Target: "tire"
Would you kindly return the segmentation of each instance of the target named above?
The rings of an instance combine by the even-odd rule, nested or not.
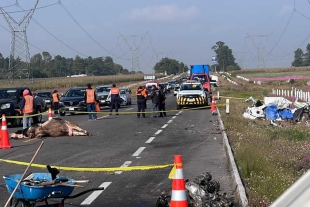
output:
[[[66,112],[64,110],[60,110],[59,112],[60,116],[65,116]]]
[[[13,127],[18,127],[22,125],[22,118],[14,118],[11,124],[12,124]],[[15,116],[22,116],[17,112],[15,112]]]

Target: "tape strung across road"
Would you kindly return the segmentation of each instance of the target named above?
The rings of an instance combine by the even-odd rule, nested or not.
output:
[[[171,167],[175,165],[173,164],[166,164],[164,165],[159,165],[139,166],[135,166],[108,168],[97,168],[77,167],[70,167],[56,166],[50,165],[53,167],[57,168],[58,170],[69,171],[88,172],[106,172],[125,171],[129,171],[146,170],[161,169]],[[12,164],[28,166],[29,163],[25,162],[10,160],[4,159],[0,159],[0,162],[4,162]],[[33,164],[30,166],[34,167],[46,169],[46,165],[40,164]]]

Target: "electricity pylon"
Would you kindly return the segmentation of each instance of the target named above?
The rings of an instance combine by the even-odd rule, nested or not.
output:
[[[14,19],[0,6],[0,10],[8,24],[10,28],[11,32],[11,42],[8,73],[8,78],[10,82],[14,82],[14,77],[22,77],[21,74],[29,80],[31,75],[30,64],[30,55],[27,37],[26,30],[28,26],[38,4],[39,0],[36,0],[35,5],[26,13],[22,19],[18,22]],[[18,1],[16,0],[16,5],[18,5]]]
[[[265,49],[265,46],[260,45],[259,47],[255,42],[255,39],[256,37],[261,38],[267,38],[267,42],[268,40],[268,38],[272,35],[251,35],[247,34],[246,38],[251,38],[251,40],[256,48],[258,55],[257,69],[258,68],[264,68],[265,66],[264,55],[263,53]]]
[[[119,34],[121,35],[128,46],[132,54],[132,64],[131,71],[140,72],[139,57],[139,51],[140,47],[144,41],[145,37],[147,36],[148,32],[142,35],[125,35]],[[140,37],[141,39],[141,41],[139,45],[136,45],[136,38],[137,38]],[[133,38],[133,42],[132,46],[131,43],[130,45],[128,39],[131,39],[129,38]]]
[[[235,52],[236,57],[238,62],[239,62],[241,69],[244,69],[244,61],[248,52],[249,51],[242,51],[238,52]]]

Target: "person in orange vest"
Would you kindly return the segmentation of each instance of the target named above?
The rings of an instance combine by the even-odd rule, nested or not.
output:
[[[58,114],[59,106],[59,99],[60,101],[59,96],[57,92],[59,91],[55,90],[54,91],[52,95],[53,101],[54,114]]]
[[[31,127],[32,123],[32,118],[28,116],[31,115],[32,115],[34,111],[34,97],[30,94],[29,90],[25,89],[23,92],[23,98],[21,99],[20,106],[20,113],[23,114],[23,129],[27,129],[27,128]]]
[[[148,96],[147,90],[145,86],[143,86],[143,90],[146,95],[146,97],[144,101],[144,108],[147,109],[147,94]]]
[[[145,118],[145,113],[144,114],[143,112],[145,112],[145,98],[146,100],[147,95],[145,91],[142,86],[139,86],[138,90],[136,91],[137,101],[138,110],[137,117],[140,118],[140,114],[141,110],[142,112],[142,117]]]
[[[113,107],[114,105],[115,109],[116,115],[120,115],[118,113],[118,106],[120,102],[120,92],[119,88],[116,87],[116,84],[112,84],[112,87],[109,94],[110,100],[111,100],[110,105],[110,115],[112,115]]]
[[[87,88],[85,92],[85,102],[87,105],[87,111],[90,112],[96,112],[95,104],[96,100],[96,97],[95,90],[91,88],[91,84],[89,84],[88,83]],[[93,113],[93,119],[96,120],[97,120],[97,114],[95,113]],[[89,115],[89,121],[93,120],[92,119],[92,113],[87,114]]]

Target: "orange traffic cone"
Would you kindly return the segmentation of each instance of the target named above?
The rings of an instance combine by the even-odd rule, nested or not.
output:
[[[216,98],[212,97],[211,110],[211,112],[215,112],[216,110],[216,104],[215,99]]]
[[[2,115],[2,120],[1,133],[2,135],[1,140],[1,144],[0,148],[3,149],[9,149],[13,147],[10,144],[9,135],[7,127],[7,123],[6,121],[5,114]]]
[[[182,160],[182,156],[180,155],[175,155],[174,161],[175,167],[175,172],[172,183],[172,192],[170,204],[170,207],[188,207],[187,197],[185,188],[185,184],[183,172]]]
[[[53,118],[52,111],[50,107],[49,109],[48,116],[48,120],[52,120]]]

